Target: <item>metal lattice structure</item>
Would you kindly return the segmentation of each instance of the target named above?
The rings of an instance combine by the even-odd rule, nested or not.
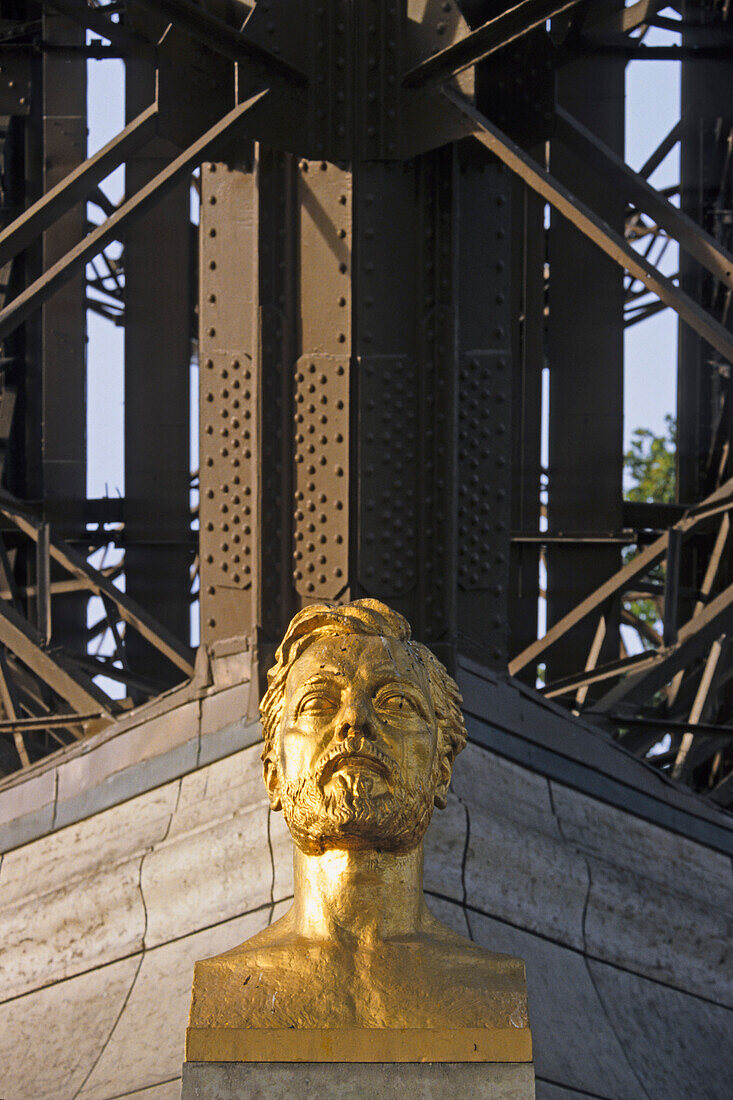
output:
[[[546,692],[595,720],[626,747],[727,807],[732,803],[729,520],[731,504],[731,121],[725,105],[733,69],[730,7],[717,1],[685,3],[524,0],[510,8],[487,0],[365,1],[126,0],[20,0],[4,5],[0,34],[3,196],[0,438],[2,442],[1,769],[10,772],[190,672],[189,625],[192,580],[199,584],[202,642],[246,635],[262,673],[291,614],[309,600],[378,596],[408,616],[418,634],[451,666],[459,653],[535,683],[539,661],[546,665]],[[628,504],[622,494],[623,332],[664,308],[679,315],[678,505]],[[125,328],[125,495],[122,501],[86,500],[85,317],[89,309]],[[683,67],[681,118],[638,173],[624,162],[624,68],[635,58],[677,58]],[[127,75],[127,128],[90,159],[85,156],[87,58],[122,57]],[[191,527],[188,371],[193,346],[200,371],[199,509]],[[680,186],[658,191],[648,179],[676,144],[682,153]],[[549,366],[549,470],[541,464],[542,373]],[[537,640],[540,558],[547,569],[548,633]],[[662,631],[633,617],[638,595],[657,600]],[[107,175],[124,163],[127,188],[118,206],[103,191]],[[93,569],[89,556],[106,543],[125,553],[111,569]],[[201,227],[190,224],[190,174],[200,168]],[[679,32],[678,45],[646,45],[650,27]],[[679,274],[665,275],[659,264],[671,244],[680,248]],[[621,625],[637,629],[644,652],[626,655]],[[114,701],[99,675],[123,682],[127,701]],[[89,592],[102,598],[96,624],[87,625]],[[110,643],[106,657],[90,648],[102,631]],[[622,567],[623,546],[639,550]]]

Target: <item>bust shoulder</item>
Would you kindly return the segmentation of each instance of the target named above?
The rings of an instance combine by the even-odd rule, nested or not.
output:
[[[370,943],[358,942],[349,937],[312,940],[294,934],[287,916],[230,951],[196,963],[190,1023],[192,1027],[407,1028],[528,1027],[524,963],[511,956],[491,952],[458,935],[431,916],[426,928],[414,936]]]

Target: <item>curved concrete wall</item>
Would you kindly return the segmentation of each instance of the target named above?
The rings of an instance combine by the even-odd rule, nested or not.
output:
[[[449,807],[433,819],[427,849],[426,886],[435,914],[489,948],[520,954],[527,962],[539,1097],[728,1098],[733,1077],[730,902],[731,868],[728,858],[608,807],[470,745],[458,761]],[[290,842],[280,816],[269,812],[260,779],[259,745],[254,745],[5,854],[0,867],[0,1094],[6,1100],[111,1100],[120,1096],[160,1100],[177,1098],[193,961],[235,945],[281,913],[291,894]]]

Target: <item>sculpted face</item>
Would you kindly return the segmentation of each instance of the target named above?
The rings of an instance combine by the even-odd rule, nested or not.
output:
[[[406,852],[421,840],[431,816],[435,791],[438,730],[426,671],[410,651],[397,639],[349,634],[324,638],[313,643],[291,667],[287,677],[285,703],[277,744],[277,785],[285,817],[295,841],[303,851],[313,853],[330,848],[371,848]]]

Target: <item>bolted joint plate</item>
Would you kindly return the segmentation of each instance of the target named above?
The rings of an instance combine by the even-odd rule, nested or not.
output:
[[[439,91],[424,92],[402,89],[402,75],[419,62],[466,36],[470,31],[454,0],[364,0],[357,5],[348,0],[304,0],[298,6],[298,18],[294,18],[291,0],[264,0],[256,5],[243,30],[247,37],[307,74],[307,86],[296,89],[274,79],[267,133],[259,136],[271,146],[310,159],[325,159],[335,163],[387,159],[401,160],[466,136],[472,128],[445,102]],[[239,62],[237,81],[240,102],[267,82],[266,70]],[[448,84],[472,98],[474,85],[473,70],[466,70]]]

